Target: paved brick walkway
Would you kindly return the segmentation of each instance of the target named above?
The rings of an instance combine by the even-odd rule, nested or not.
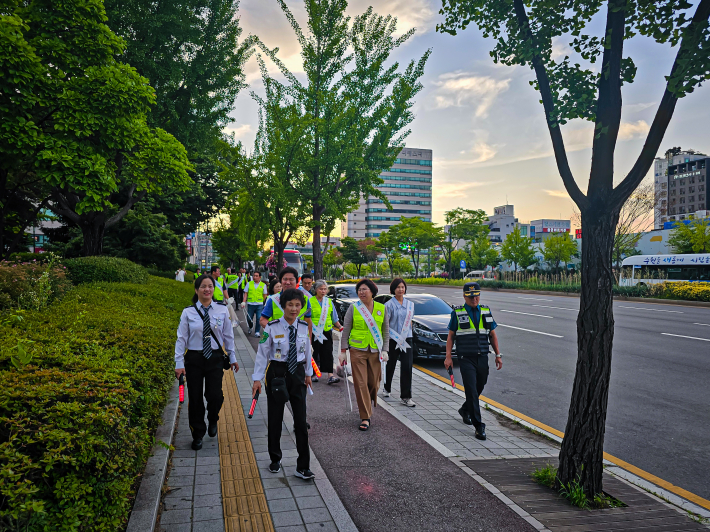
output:
[[[172,465],[167,483],[167,490],[160,519],[160,531],[171,532],[225,532],[224,524],[219,464],[218,438],[205,437],[202,450],[196,452],[191,449],[192,438],[190,432],[187,413],[188,395],[186,388],[185,393],[186,398],[184,404],[180,406],[179,420],[173,444],[175,448],[172,459]]]

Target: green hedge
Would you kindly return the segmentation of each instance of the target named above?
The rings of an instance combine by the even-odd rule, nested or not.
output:
[[[22,320],[0,319],[0,502],[0,530],[57,531],[121,531],[126,525],[137,477],[142,471],[152,446],[154,432],[159,422],[173,379],[175,332],[182,309],[189,304],[193,292],[189,284],[151,277],[147,284],[112,283],[82,284],[42,312],[24,312]],[[11,362],[17,359],[19,344],[34,358],[19,370]]]
[[[175,280],[175,273],[173,272],[159,270],[152,268],[146,268],[147,273],[154,276],[159,277]]]
[[[62,263],[68,268],[71,281],[76,285],[84,283],[101,282],[113,282],[146,283],[148,279],[148,274],[145,268],[127,259],[113,257],[96,256],[62,260]]]

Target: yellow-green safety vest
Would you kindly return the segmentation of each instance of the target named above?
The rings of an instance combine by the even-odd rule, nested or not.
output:
[[[283,312],[272,300],[272,315],[271,320],[279,319],[284,316]],[[299,314],[298,317],[300,319],[305,319],[304,316],[308,309],[308,300],[306,300],[306,305]]]
[[[224,296],[222,288],[221,281],[218,277],[218,279],[214,281],[214,291],[213,298],[217,301],[223,301],[224,297]]]
[[[369,330],[368,326],[358,310],[353,307],[353,324],[349,339],[349,344],[353,347],[364,350],[369,346],[373,351],[378,349],[377,345]],[[385,305],[374,301],[374,306],[372,314],[377,326],[382,330],[382,326],[385,318]],[[383,350],[387,350],[389,346],[383,346]]]
[[[311,296],[309,299],[311,306],[312,316],[311,316],[314,327],[320,322],[321,313],[322,309],[320,304],[316,296]],[[329,311],[326,320],[325,324],[324,331],[328,331],[333,328],[332,315],[332,308],[333,304],[331,300]]]
[[[240,282],[238,284],[240,289],[241,287],[242,291],[246,286],[247,279],[247,275],[245,273],[242,277]]]
[[[254,286],[254,281],[250,281],[248,284],[247,303],[263,303],[263,292],[265,287],[264,283],[260,281],[258,285]]]
[[[226,278],[227,284],[229,284],[238,279],[238,275],[234,274],[229,274],[231,275],[227,275]],[[234,284],[233,284],[228,288],[236,289],[236,283]]]

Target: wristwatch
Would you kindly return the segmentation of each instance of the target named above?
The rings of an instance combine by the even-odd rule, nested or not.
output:
[[[502,358],[502,355],[499,353],[500,354],[496,354],[495,357],[496,358]]]

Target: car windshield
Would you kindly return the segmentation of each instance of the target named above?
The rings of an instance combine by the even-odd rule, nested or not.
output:
[[[452,310],[450,306],[442,300],[437,298],[431,298],[421,299],[411,298],[415,305],[414,311],[415,315],[439,315],[444,314],[449,315]]]
[[[335,285],[337,286],[331,287],[332,291],[329,295],[335,295],[336,299],[344,299],[357,298],[356,285]]]

